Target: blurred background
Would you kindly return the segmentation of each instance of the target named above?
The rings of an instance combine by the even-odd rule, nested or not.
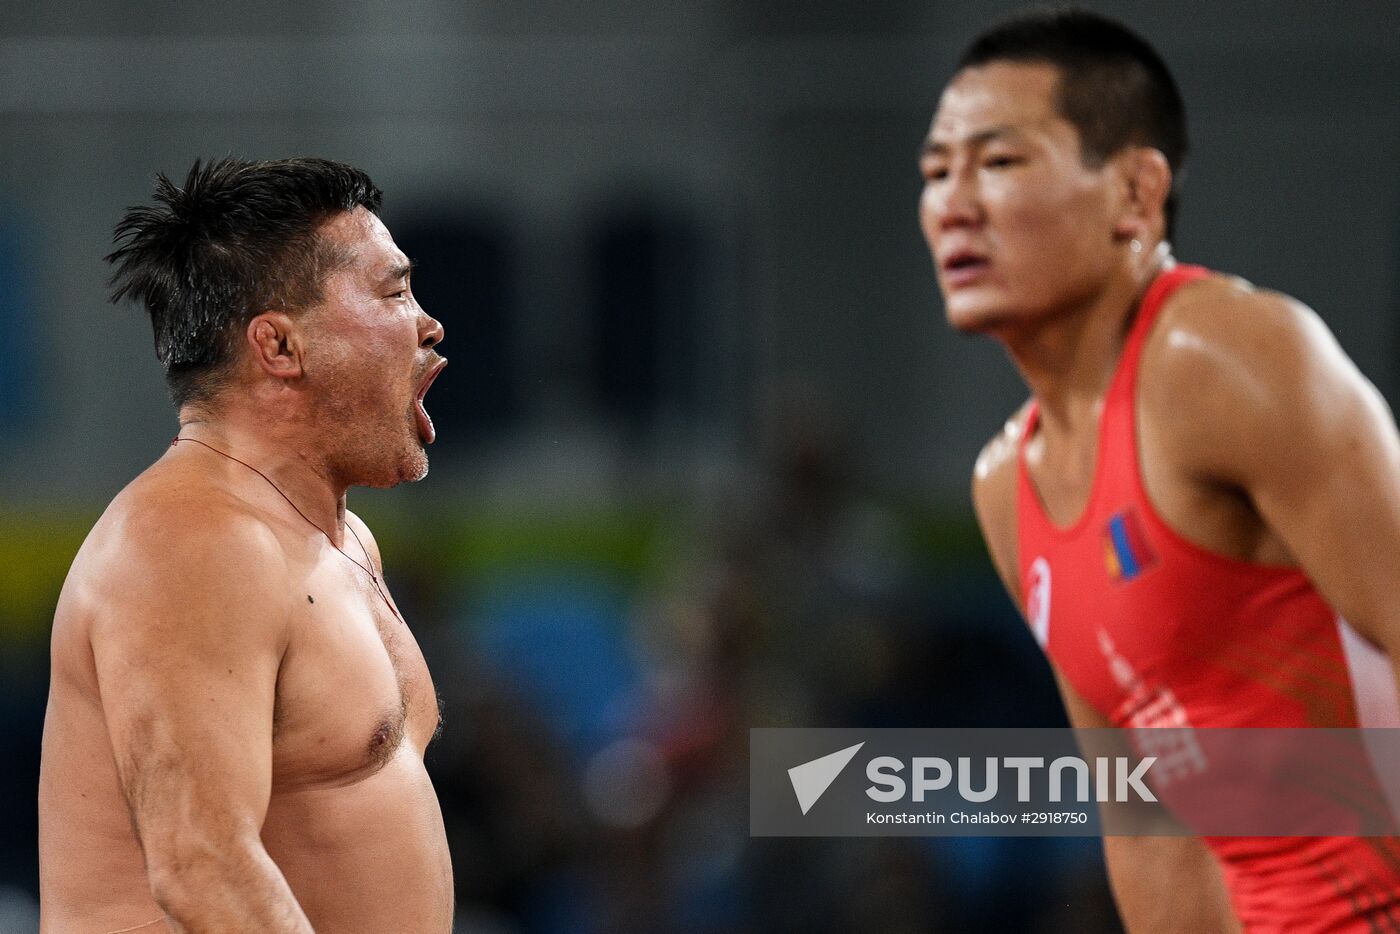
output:
[[[182,176],[196,156],[324,155],[364,167],[386,191],[385,221],[418,267],[414,290],[446,328],[450,366],[428,399],[440,436],[424,483],[351,497],[381,539],[390,583],[421,641],[442,695],[447,728],[428,753],[456,860],[460,934],[663,932],[1117,931],[1095,840],[750,839],[747,829],[747,729],[762,726],[1054,726],[1064,722],[1044,663],[991,573],[965,495],[975,453],[1025,395],[997,347],[949,333],[916,219],[916,151],[960,46],[1014,4],[960,0],[813,3],[779,0],[461,3],[442,0],[197,3],[71,0],[0,7],[0,768],[0,933],[36,931],[35,791],[53,601],[80,540],[112,495],[163,451],[176,426],[141,310],[106,304],[102,258],[123,207],[147,200],[156,171]],[[1400,5],[1390,2],[1117,2],[1089,3],[1145,32],[1172,64],[1188,104],[1193,141],[1177,254],[1291,293],[1315,307],[1393,404],[1400,389]]]

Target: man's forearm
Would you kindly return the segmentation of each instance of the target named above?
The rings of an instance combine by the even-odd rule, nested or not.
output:
[[[245,931],[272,934],[314,934],[313,929],[282,874],[259,842],[227,847],[206,846],[196,850],[187,846],[175,853],[148,860],[152,894],[179,934],[220,934]]]
[[[1218,864],[1201,841],[1194,837],[1104,837],[1104,850],[1113,892],[1124,925],[1129,934],[1234,934],[1241,930],[1230,904]]]

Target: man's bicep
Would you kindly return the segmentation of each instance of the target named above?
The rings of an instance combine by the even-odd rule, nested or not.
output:
[[[1312,345],[1301,349],[1302,365],[1278,379],[1277,404],[1243,416],[1250,444],[1240,446],[1242,484],[1259,513],[1296,559],[1330,605],[1362,632],[1394,652],[1400,648],[1400,595],[1392,583],[1400,577],[1400,439],[1386,404],[1324,330],[1303,335]]]
[[[125,586],[94,618],[91,639],[101,701],[118,772],[146,858],[177,858],[180,841],[196,846],[259,832],[270,794],[272,718],[278,668],[283,648],[277,595],[263,589],[270,575],[260,572],[258,549],[234,547],[216,555],[196,541],[181,547],[136,548],[123,572]]]
[[[260,825],[270,784],[271,726],[276,666],[250,653],[240,652],[236,641],[223,644],[186,639],[157,642],[132,633],[143,625],[116,612],[112,622],[126,633],[94,642],[99,691],[118,773],[136,824],[144,839],[159,810],[194,803],[195,796],[211,799],[183,819],[211,814],[204,805],[240,812]]]
[[[1400,450],[1393,425],[1362,411],[1353,411],[1344,416],[1349,425],[1329,428],[1292,462],[1263,467],[1249,492],[1264,520],[1274,529],[1331,606],[1367,635],[1394,650],[1400,647],[1400,602],[1393,583],[1400,578]],[[1337,431],[1345,431],[1350,437],[1338,438]]]

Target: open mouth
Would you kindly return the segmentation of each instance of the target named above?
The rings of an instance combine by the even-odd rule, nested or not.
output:
[[[445,358],[439,358],[437,362],[432,366],[417,393],[414,401],[415,415],[420,440],[425,444],[432,444],[435,439],[435,428],[424,404],[424,399],[428,391],[438,375],[448,362]]]
[[[989,260],[984,255],[968,250],[952,253],[943,261],[942,266],[945,281],[950,288],[968,284],[982,275],[989,265]]]

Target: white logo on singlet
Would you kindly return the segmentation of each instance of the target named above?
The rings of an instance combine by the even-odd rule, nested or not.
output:
[[[1045,557],[1037,557],[1030,567],[1026,589],[1026,613],[1033,635],[1042,648],[1048,646],[1048,632],[1050,620],[1051,586],[1051,569]]]
[[[1097,642],[1112,677],[1125,696],[1118,707],[1118,718],[1127,721],[1122,724],[1133,730],[1130,741],[1138,755],[1156,755],[1162,767],[1154,774],[1158,785],[1165,787],[1174,780],[1204,773],[1208,767],[1208,761],[1198,741],[1186,710],[1170,688],[1164,685],[1151,685],[1136,672],[1130,662],[1118,649],[1108,632],[1101,625],[1097,631]]]

